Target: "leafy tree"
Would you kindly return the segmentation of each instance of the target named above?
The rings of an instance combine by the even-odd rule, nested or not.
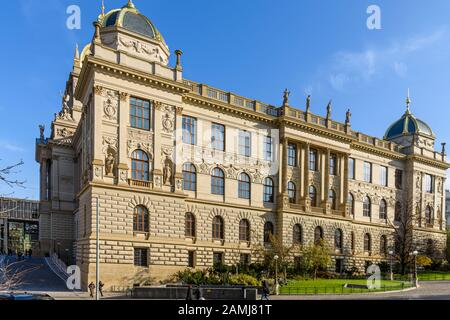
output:
[[[329,250],[323,240],[322,240],[316,244],[312,244],[307,246],[302,249],[302,261],[303,269],[305,270],[314,276],[314,279],[317,279],[317,271],[326,269],[331,263],[331,258]]]
[[[417,258],[417,265],[421,266],[426,268],[431,266],[433,263],[432,259],[428,257],[423,255],[419,255]]]

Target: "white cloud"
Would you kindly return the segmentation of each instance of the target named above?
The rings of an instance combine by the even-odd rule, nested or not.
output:
[[[26,150],[20,146],[19,146],[15,144],[4,140],[0,140],[0,149],[2,149],[13,152],[22,152]]]
[[[363,82],[369,82],[376,76],[388,72],[392,72],[399,77],[406,77],[408,70],[407,60],[417,52],[429,49],[437,44],[448,40],[448,33],[446,28],[441,28],[436,31],[427,35],[418,35],[405,40],[396,40],[386,47],[373,47],[358,51],[340,51],[334,54],[330,64],[326,70],[329,74],[328,79],[329,84],[336,90],[341,91],[350,86]]]

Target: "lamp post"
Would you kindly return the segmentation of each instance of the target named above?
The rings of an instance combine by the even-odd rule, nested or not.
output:
[[[414,268],[413,277],[413,281],[412,281],[414,286],[417,287],[418,287],[418,283],[417,266],[417,259],[418,251],[416,250],[412,252],[409,255],[414,257]]]
[[[393,256],[394,252],[391,250],[389,251],[390,259],[390,279],[391,281],[395,280],[393,278]]]
[[[279,259],[278,255],[276,255],[274,256],[275,264],[275,294],[278,295],[279,295],[279,290],[278,273],[278,259]]]

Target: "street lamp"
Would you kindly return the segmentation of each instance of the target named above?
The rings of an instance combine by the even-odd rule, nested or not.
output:
[[[279,256],[277,255],[274,256],[275,264],[275,294],[278,295],[279,295],[279,290],[278,273],[278,262]]]
[[[393,250],[391,250],[389,251],[390,259],[390,279],[391,281],[395,280],[393,278],[393,254],[394,254]]]
[[[409,255],[414,257],[414,266],[413,281],[413,285],[416,287],[418,287],[418,283],[417,266],[417,259],[418,251],[416,250],[412,252]]]

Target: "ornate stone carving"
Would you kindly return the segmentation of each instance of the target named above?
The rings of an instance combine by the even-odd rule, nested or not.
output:
[[[75,121],[72,114],[70,109],[68,105],[69,99],[70,99],[69,95],[65,95],[63,98],[62,105],[62,111],[57,114],[55,114],[55,120],[60,120],[71,121],[71,122]]]
[[[117,121],[118,117],[119,97],[118,93],[115,91],[110,90],[106,90],[105,92],[103,105],[104,117],[105,118],[112,121]]]
[[[74,132],[70,130],[69,130],[66,128],[61,128],[63,129],[59,128],[61,129],[57,129],[57,137],[66,138],[70,137],[74,135]]]
[[[167,156],[166,157],[165,161],[164,159],[163,176],[163,184],[167,186],[171,186],[173,183],[173,170],[174,165],[171,159]]]
[[[162,118],[162,122],[163,132],[170,134],[173,133],[175,125],[175,108],[172,106],[167,105],[163,105],[162,109],[163,113]]]
[[[119,96],[120,100],[120,101],[124,102],[128,100],[129,96],[129,94],[125,92],[120,92]]]
[[[97,95],[103,95],[104,93],[104,88],[102,86],[96,85],[94,88],[94,93]]]
[[[109,148],[108,153],[105,159],[105,171],[107,176],[113,176],[114,174],[115,160],[115,151],[111,148]]]
[[[138,54],[141,55],[152,58],[152,60],[155,60],[164,64],[168,63],[167,62],[167,59],[161,53],[160,49],[155,47],[153,47],[153,48],[148,45],[137,40],[131,39],[125,39],[121,37],[119,37],[119,47],[123,46],[128,49],[129,49]]]

